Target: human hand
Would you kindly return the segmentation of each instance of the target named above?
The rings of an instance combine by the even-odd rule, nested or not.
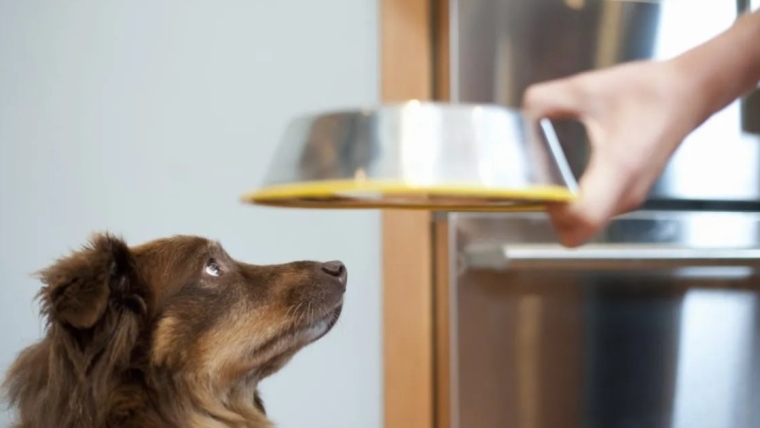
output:
[[[536,117],[574,117],[585,125],[591,143],[591,155],[589,163],[579,182],[578,199],[568,204],[550,207],[549,213],[561,243],[569,248],[580,245],[605,226],[615,216],[639,207],[681,141],[699,124],[700,110],[699,90],[691,90],[688,75],[673,62],[651,62],[628,63],[605,69],[580,74],[563,79],[534,85],[525,92],[524,106],[526,113]]]

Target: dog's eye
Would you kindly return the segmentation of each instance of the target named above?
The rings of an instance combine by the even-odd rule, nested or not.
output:
[[[216,277],[220,276],[222,273],[221,267],[219,265],[213,258],[206,263],[205,272],[209,275]]]

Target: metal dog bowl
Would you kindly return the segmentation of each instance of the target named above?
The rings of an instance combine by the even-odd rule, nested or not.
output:
[[[426,103],[412,101],[404,104],[384,106],[375,109],[335,112],[298,118],[290,123],[266,175],[263,187],[242,196],[243,201],[260,205],[308,208],[386,208],[464,211],[505,211],[542,209],[548,204],[569,202],[575,195],[577,186],[549,121],[528,119],[521,112],[498,106]]]

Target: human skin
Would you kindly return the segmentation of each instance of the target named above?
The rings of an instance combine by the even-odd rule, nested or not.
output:
[[[661,61],[636,61],[533,85],[527,89],[524,98],[524,109],[530,115],[537,117],[573,117],[581,121],[587,129],[591,145],[590,161],[579,182],[578,198],[570,204],[551,206],[549,213],[560,242],[569,248],[581,245],[618,215],[635,209],[641,205],[670,158],[686,136],[717,112],[756,86],[760,79],[760,10],[744,15],[722,34],[672,59]]]

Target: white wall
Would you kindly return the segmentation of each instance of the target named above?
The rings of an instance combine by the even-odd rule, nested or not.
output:
[[[344,317],[332,333],[297,356],[289,366],[262,385],[269,413],[281,428],[369,428],[381,426],[381,375],[379,218],[376,212],[323,212],[257,208],[238,204],[239,193],[258,184],[286,121],[295,114],[321,109],[376,103],[378,96],[377,2],[370,0],[78,1],[0,0],[0,337],[0,367],[4,370],[19,350],[40,336],[41,328],[32,299],[39,285],[28,275],[83,242],[91,231],[109,229],[134,243],[176,233],[200,234],[220,239],[234,257],[259,264],[304,259],[341,259],[348,264],[350,281]],[[0,426],[7,426],[7,415],[0,413]]]

